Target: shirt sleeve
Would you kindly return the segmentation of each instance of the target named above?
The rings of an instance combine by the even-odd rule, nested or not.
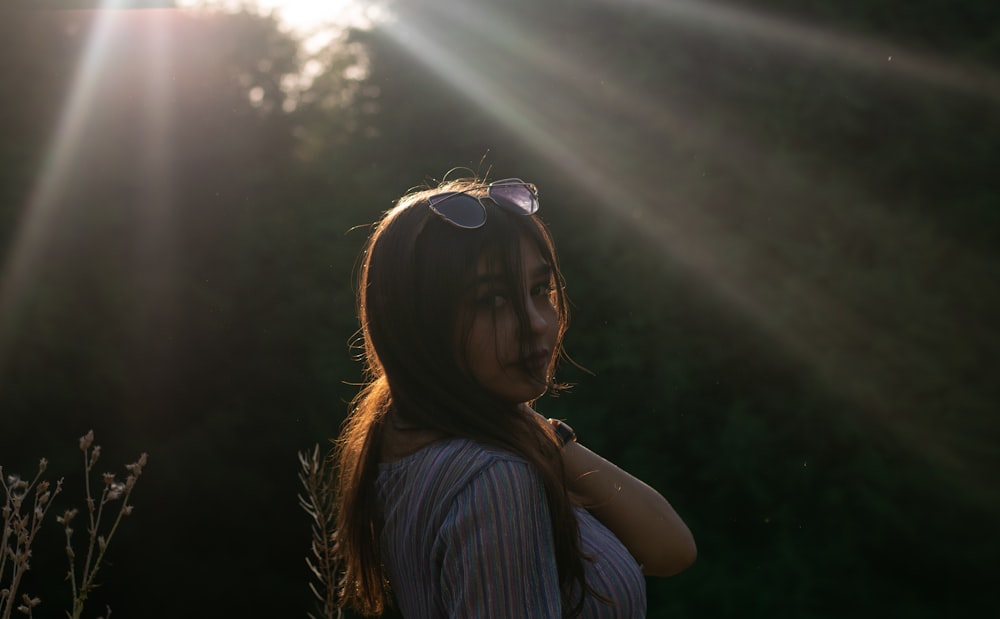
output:
[[[457,495],[441,529],[438,541],[442,548],[441,593],[447,616],[453,618],[487,618],[508,619],[512,617],[558,618],[562,617],[558,572],[555,559],[550,514],[544,488],[537,473],[525,462],[499,459],[489,466]]]

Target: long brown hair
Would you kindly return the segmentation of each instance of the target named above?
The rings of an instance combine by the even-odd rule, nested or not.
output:
[[[552,297],[559,323],[556,353],[561,353],[561,343],[568,321],[568,306],[551,236],[539,217],[511,214],[483,198],[488,221],[478,229],[459,229],[429,209],[427,198],[442,191],[459,191],[484,198],[486,184],[476,179],[464,179],[407,195],[376,224],[363,253],[359,273],[358,305],[366,383],[354,400],[336,445],[335,463],[338,468],[336,552],[342,572],[338,585],[340,603],[367,615],[380,614],[392,599],[379,551],[380,521],[376,504],[375,483],[387,418],[443,436],[467,438],[516,453],[536,469],[545,487],[554,538],[555,556],[568,615],[578,614],[587,590],[577,522],[567,490],[560,456],[550,425],[479,386],[463,368],[458,338],[467,338],[470,324],[462,305],[480,257],[494,261],[514,285],[520,278],[520,242],[534,243],[552,271],[555,282]],[[517,301],[523,347],[530,346],[523,298]],[[510,285],[508,289],[522,295],[525,286]],[[559,355],[554,353],[550,376]]]

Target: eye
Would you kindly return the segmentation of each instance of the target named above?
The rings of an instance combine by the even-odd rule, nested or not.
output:
[[[548,282],[540,283],[533,287],[530,291],[531,296],[536,297],[549,297],[556,291],[549,281]]]
[[[509,302],[508,296],[502,293],[493,291],[482,294],[477,300],[478,305],[489,308],[500,308],[506,306]]]

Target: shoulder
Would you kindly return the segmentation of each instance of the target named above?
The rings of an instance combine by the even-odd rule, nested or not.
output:
[[[402,459],[379,465],[380,475],[397,473],[403,471],[431,474],[453,485],[463,485],[493,467],[528,466],[524,459],[510,452],[481,444],[463,437],[437,441]]]
[[[447,616],[478,617],[561,617],[559,581],[548,505],[540,474],[523,459],[507,452],[473,444],[459,447],[457,452],[476,464],[442,506],[440,525],[435,528],[429,556],[439,575],[440,595]]]
[[[538,503],[540,508],[547,509],[544,486],[538,471],[522,457],[504,450],[486,446],[468,440],[453,461],[453,465],[462,469],[460,474],[461,482],[456,484],[456,488],[461,488],[461,492],[456,494],[456,499],[464,499],[473,506],[482,509],[486,503],[494,503],[493,510],[508,513],[512,507]]]
[[[495,496],[495,500],[503,500],[503,496],[522,488],[541,489],[541,481],[536,471],[522,458],[508,451],[484,445],[468,439],[457,438],[437,441],[402,459],[380,465],[377,484],[381,495],[390,503],[415,501],[421,503],[433,502],[440,508],[449,505],[456,497],[470,492],[477,494],[483,492]]]
[[[380,465],[377,486],[383,512],[381,547],[399,604],[407,615],[422,616],[502,617],[559,617],[558,577],[546,498],[540,475],[525,460],[512,453],[463,439],[451,439],[436,442],[402,459]],[[442,611],[437,614],[423,609],[432,607]]]

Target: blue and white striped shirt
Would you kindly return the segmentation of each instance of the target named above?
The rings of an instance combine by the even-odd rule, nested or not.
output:
[[[464,439],[452,439],[432,444],[400,460],[380,464],[376,487],[385,523],[381,538],[381,550],[391,587],[402,614],[409,619],[470,617],[478,619],[559,618],[563,616],[549,511],[544,487],[537,472],[520,457]],[[645,581],[640,566],[613,534],[585,510],[577,508],[582,551],[594,561],[584,561],[587,584],[611,601],[611,605],[587,595],[581,618],[642,618],[646,611]]]

